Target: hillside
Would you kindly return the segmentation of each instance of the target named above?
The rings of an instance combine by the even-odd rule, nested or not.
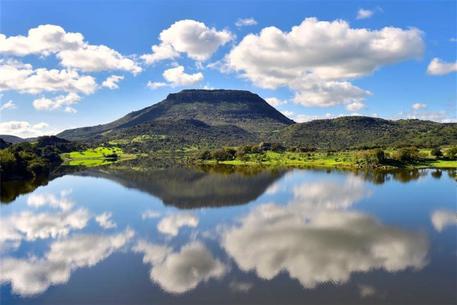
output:
[[[24,142],[26,142],[26,139],[12,135],[0,135],[0,139],[8,143],[14,144]]]
[[[382,146],[386,147],[393,146],[419,146],[432,147],[440,145],[457,144],[457,123],[439,123],[430,121],[414,120],[401,120],[395,121],[369,117],[357,116],[351,116],[332,119],[318,120],[292,125],[271,136],[269,140],[282,143],[288,146],[293,146],[334,150],[352,148],[360,148]]]
[[[166,99],[158,103],[127,115],[113,122],[106,124],[63,131],[57,136],[71,140],[80,140],[94,138],[108,137],[121,130],[125,135],[134,129],[128,129],[135,126],[160,122],[170,125],[179,120],[188,120],[199,121],[211,127],[223,127],[229,125],[237,127],[248,133],[255,135],[265,134],[294,123],[257,95],[247,91],[233,90],[184,90],[177,93],[169,94]]]

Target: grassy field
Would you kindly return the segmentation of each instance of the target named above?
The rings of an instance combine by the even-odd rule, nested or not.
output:
[[[135,159],[137,155],[124,153],[122,149],[117,147],[107,147],[101,146],[99,147],[87,149],[83,151],[76,151],[65,153],[61,155],[65,165],[76,166],[83,166],[90,167],[111,164],[115,162],[126,160]],[[118,157],[114,157],[115,154]]]
[[[311,152],[307,153],[295,152],[287,152],[281,153],[268,151],[263,153],[246,154],[243,157],[225,161],[207,160],[202,161],[202,163],[209,164],[244,165],[278,166],[295,167],[335,168],[352,168],[363,167],[357,151],[344,151],[331,153],[321,152]],[[402,164],[401,167],[412,168],[446,168],[453,169],[457,168],[457,160],[438,160],[430,155],[430,150],[423,150],[421,153],[421,160],[413,163]],[[396,164],[387,162],[383,165],[378,166],[388,168],[393,167],[400,167]],[[394,150],[387,152],[393,154]]]

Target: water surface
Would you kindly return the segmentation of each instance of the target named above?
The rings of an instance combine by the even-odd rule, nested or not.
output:
[[[1,206],[0,259],[1,304],[308,304],[456,304],[457,265],[456,224],[456,183],[453,172],[431,170],[407,171],[385,174],[372,172],[358,173],[340,171],[235,169],[231,168],[203,169],[168,168],[137,171],[103,169],[62,176],[51,181],[26,194],[9,196],[8,203]]]

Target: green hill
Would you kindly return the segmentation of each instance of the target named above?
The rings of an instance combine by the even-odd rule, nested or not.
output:
[[[395,121],[369,117],[357,116],[350,116],[333,119],[317,120],[292,125],[283,129],[279,132],[271,136],[269,140],[291,146],[305,147],[323,149],[331,149],[335,150],[353,148],[386,147],[411,146],[417,146],[432,147],[442,145],[457,144],[457,123],[439,123],[430,121],[414,120],[399,120]]]

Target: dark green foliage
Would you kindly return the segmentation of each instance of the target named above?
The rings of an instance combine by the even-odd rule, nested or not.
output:
[[[364,163],[369,166],[374,166],[383,164],[386,160],[385,152],[381,149],[374,149],[372,150],[361,151],[357,153],[357,158]]]
[[[403,162],[413,162],[419,160],[419,151],[417,148],[413,147],[405,147],[407,148],[402,148],[397,151],[393,156],[395,160]]]
[[[447,150],[445,155],[446,157],[447,158],[451,160],[456,160],[457,158],[457,146],[454,146],[452,147]]]
[[[328,120],[317,120],[309,122],[291,125],[272,135],[271,140],[285,144],[288,147],[300,147],[330,150],[355,149],[365,149],[381,147],[406,147],[411,146],[426,147],[430,147],[453,144],[457,144],[457,123],[440,123],[428,121],[414,120],[403,120],[393,121],[376,118],[351,116],[353,117],[344,117]]]
[[[436,147],[431,150],[431,155],[437,157],[435,158],[440,158],[444,155],[443,154],[440,148],[438,147]]]
[[[62,160],[59,155],[61,153],[70,151],[78,148],[78,146],[68,141],[52,136],[51,137],[45,136],[37,139],[36,143],[23,142],[12,145],[4,149],[0,150],[0,175],[3,180],[20,179],[27,179],[35,177],[44,176],[48,175],[51,170],[60,164]]]
[[[225,161],[234,160],[236,155],[236,150],[229,148],[221,148],[223,149],[218,149],[214,151],[211,155],[212,159],[214,159],[218,161]]]
[[[6,148],[11,145],[11,143],[4,141],[1,137],[0,139],[0,149],[2,149]]]

